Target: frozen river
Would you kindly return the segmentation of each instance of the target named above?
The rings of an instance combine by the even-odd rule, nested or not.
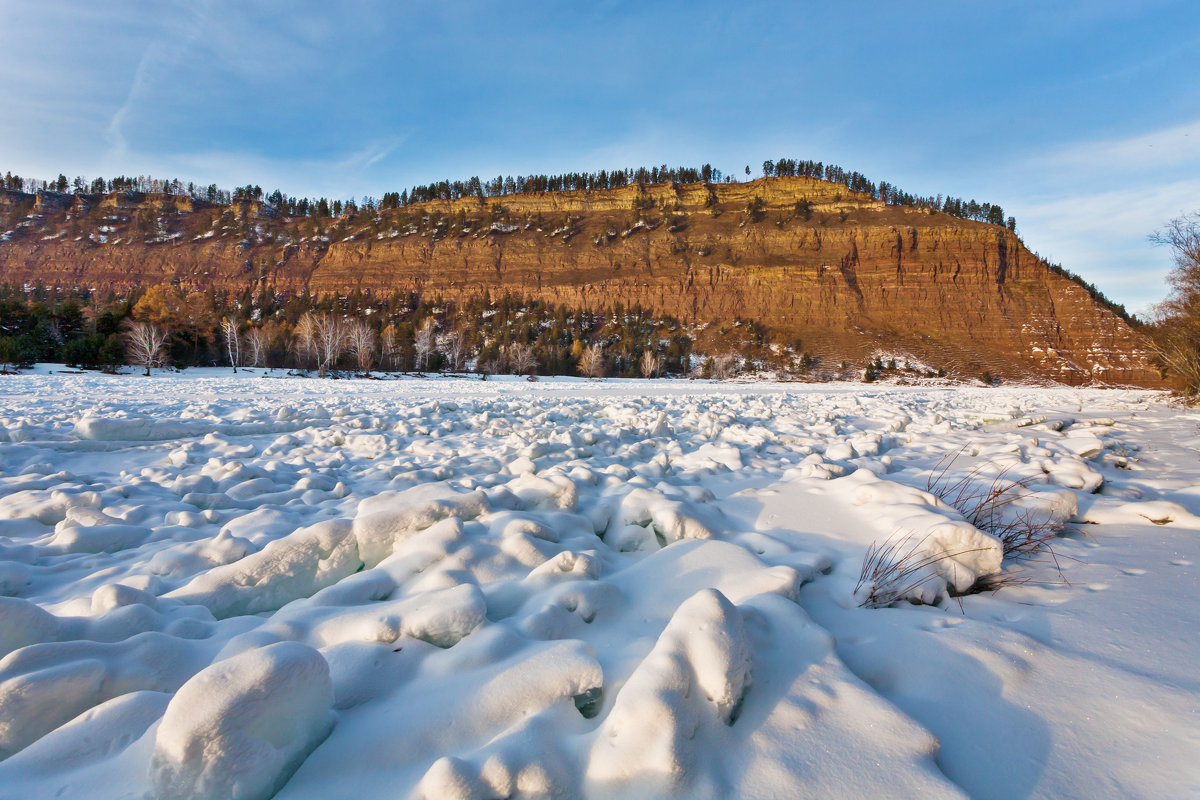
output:
[[[0,798],[217,798],[794,797],[1200,797],[1200,415],[1147,392],[1110,390],[495,379],[306,380],[209,371],[143,377],[45,374],[0,377]],[[886,547],[894,568],[862,572],[871,545]]]

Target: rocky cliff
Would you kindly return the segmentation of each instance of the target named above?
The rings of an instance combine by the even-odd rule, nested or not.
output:
[[[665,184],[590,192],[560,192],[432,202],[347,220],[282,219],[261,202],[220,207],[184,198],[121,192],[103,196],[3,193],[0,208],[0,281],[87,288],[171,282],[232,288],[264,284],[283,292],[414,291],[446,299],[511,292],[579,308],[638,305],[697,325],[755,319],[824,358],[860,362],[878,352],[897,354],[967,375],[984,370],[1008,377],[1039,376],[1076,384],[1091,381],[1159,385],[1139,333],[1077,283],[1052,271],[1009,230],[910,207],[888,206],[836,184],[805,178],[769,178],[740,184]]]

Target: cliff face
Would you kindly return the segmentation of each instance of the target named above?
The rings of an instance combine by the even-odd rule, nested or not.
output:
[[[0,242],[0,282],[89,287],[171,282],[238,288],[260,282],[284,291],[412,291],[448,299],[509,291],[577,308],[637,305],[693,323],[755,320],[802,342],[805,349],[831,359],[859,361],[877,352],[910,355],[933,366],[975,375],[983,368],[1008,377],[1036,375],[1074,383],[1096,380],[1158,386],[1158,373],[1148,365],[1141,336],[1074,282],[1052,272],[1005,229],[910,208],[892,207],[826,182],[802,178],[775,178],[740,184],[633,187],[601,192],[566,192],[433,202],[350,222],[281,220],[259,203],[223,209],[176,198],[126,194],[68,199],[39,197],[32,205],[8,198],[8,231]]]

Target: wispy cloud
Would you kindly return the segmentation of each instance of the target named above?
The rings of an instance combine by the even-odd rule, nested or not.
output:
[[[1046,257],[1080,273],[1135,312],[1144,313],[1167,294],[1166,276],[1171,267],[1170,253],[1149,243],[1146,237],[1173,218],[1200,207],[1200,168],[1200,119],[1104,139],[1086,139],[1018,157],[1008,171],[1005,181],[1008,194],[1022,198],[1015,209],[1025,242]]]
[[[147,77],[155,62],[161,57],[162,49],[161,45],[151,44],[144,51],[134,72],[124,100],[110,118],[106,133],[111,149],[105,160],[123,160],[128,154],[128,144],[124,129],[134,107],[144,92],[147,82]]]
[[[1166,183],[1068,195],[1027,207],[1024,212],[1025,216],[1034,219],[1038,228],[1081,236],[1110,237],[1114,232],[1138,234],[1143,238],[1150,232],[1162,226],[1167,220],[1193,209],[1200,201],[1200,178]]]
[[[1094,170],[1117,170],[1174,167],[1200,161],[1200,119],[1186,123],[1115,139],[1075,143],[1032,157],[1031,163],[1037,166],[1059,170],[1085,169]]]
[[[365,155],[365,160],[362,161],[362,168],[372,167],[387,157],[399,147],[402,141],[402,137],[394,137],[386,141],[369,147],[362,155]]]

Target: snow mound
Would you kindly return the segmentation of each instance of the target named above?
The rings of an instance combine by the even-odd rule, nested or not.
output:
[[[440,483],[429,486],[420,486],[401,492],[385,492],[361,501],[353,525],[353,534],[363,562],[370,568],[392,554],[399,545],[414,534],[448,517],[473,518],[488,510],[489,506],[487,498],[482,492],[458,493]]]
[[[162,717],[171,695],[153,691],[137,691],[111,699],[87,711],[43,737],[5,762],[5,767],[24,777],[44,777],[65,770],[76,769],[111,758],[126,749]]]
[[[76,525],[67,526],[60,523],[50,543],[50,547],[61,549],[64,553],[110,553],[133,548],[145,541],[152,533],[150,529],[143,526],[116,524],[107,524],[86,526]]]
[[[0,597],[0,657],[31,644],[48,641],[58,633],[59,622],[57,618],[37,605],[23,599],[8,597]]]
[[[680,605],[651,651],[620,690],[591,751],[586,778],[601,792],[619,796],[668,796],[686,788],[687,775],[704,757],[697,747],[702,729],[733,724],[751,680],[751,655],[739,611],[723,594],[713,588],[698,592]]]
[[[287,641],[240,654],[206,668],[182,686],[168,705],[157,732],[150,770],[151,798],[166,800],[264,800],[274,795],[333,727],[332,688],[328,663],[314,648]]]
[[[212,431],[215,427],[212,423],[196,420],[179,421],[175,420],[162,420],[151,418],[116,418],[84,417],[75,423],[75,435],[82,440],[101,441],[159,441],[202,436]]]
[[[0,597],[12,596],[18,594],[29,585],[31,571],[27,565],[12,561],[0,561]]]
[[[0,759],[16,753],[51,731],[90,709],[117,696],[136,691],[175,691],[195,670],[193,644],[161,633],[147,632],[113,644],[83,641],[41,643],[22,648],[0,659]]]
[[[310,526],[270,543],[261,550],[233,563],[204,572],[179,589],[169,593],[168,597],[207,607],[218,619],[275,610],[296,599],[307,597],[362,568],[363,563],[350,521],[331,520]]]

